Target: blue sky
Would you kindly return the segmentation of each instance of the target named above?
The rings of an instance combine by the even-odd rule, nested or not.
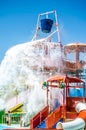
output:
[[[6,51],[11,47],[17,44],[30,41],[32,38],[35,32],[36,25],[38,14],[43,13],[49,11],[56,10],[58,15],[58,19],[60,31],[61,39],[63,45],[73,42],[79,42],[86,43],[86,0],[0,0],[0,63],[4,57]]]

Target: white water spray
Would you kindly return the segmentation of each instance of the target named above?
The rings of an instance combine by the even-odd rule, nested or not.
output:
[[[62,65],[61,59],[62,61],[62,56],[60,48],[57,43],[48,42],[44,42],[44,40],[37,40],[39,41],[27,42],[29,43],[20,44],[11,48],[7,51],[3,60],[0,66],[0,89],[2,90],[1,94],[1,98],[3,98],[2,102],[3,105],[4,103],[6,104],[1,106],[7,110],[21,102],[22,102],[26,105],[24,107],[26,112],[30,114],[28,115],[33,115],[33,113],[37,113],[42,108],[46,105],[46,94],[45,90],[42,90],[41,86],[42,82],[51,76],[59,71]],[[52,72],[50,68],[55,68],[55,70],[52,69]],[[47,69],[49,70],[45,70],[45,67],[49,68]],[[17,100],[18,101],[13,101],[15,100]]]

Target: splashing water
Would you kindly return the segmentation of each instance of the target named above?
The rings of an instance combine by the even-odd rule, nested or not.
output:
[[[18,103],[22,102],[25,104],[24,108],[29,114],[30,115],[39,111],[42,107],[46,105],[46,94],[45,90],[42,90],[41,85],[41,83],[52,75],[54,74],[55,75],[62,67],[62,58],[63,56],[61,52],[60,45],[59,47],[57,43],[47,42],[45,42],[43,38],[42,40],[35,41],[17,45],[11,48],[7,51],[3,60],[0,66],[0,86],[1,94],[0,96],[2,100],[2,107],[0,108],[4,108],[7,110],[12,107]],[[17,102],[16,99],[17,95],[18,97]],[[13,101],[13,105],[12,103]],[[5,102],[5,106],[4,104]]]

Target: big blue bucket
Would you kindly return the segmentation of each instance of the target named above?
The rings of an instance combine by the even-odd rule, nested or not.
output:
[[[43,33],[50,33],[51,31],[52,26],[53,24],[53,20],[49,19],[41,19],[41,29]]]

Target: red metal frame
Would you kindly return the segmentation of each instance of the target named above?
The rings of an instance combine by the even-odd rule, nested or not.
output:
[[[61,80],[65,82],[65,88],[63,88],[64,92],[63,93],[63,106],[61,108],[61,115],[60,119],[62,117],[65,122],[66,118],[68,118],[73,119],[77,117],[77,113],[75,111],[75,106],[76,102],[80,101],[85,102],[86,101],[85,94],[85,92],[83,96],[84,97],[69,97],[68,94],[70,87],[73,88],[83,88],[85,91],[85,85],[84,81],[83,81],[80,79],[76,77],[71,77],[67,76],[57,75],[58,76],[54,76],[48,79],[47,81],[49,85],[48,87],[60,87],[52,84],[54,83],[52,82],[60,82]],[[80,83],[82,83],[82,86],[74,85],[76,86],[70,86],[70,83],[77,83],[75,84]]]
[[[49,114],[47,118],[46,119],[46,128],[51,128],[58,122],[61,117],[61,108],[59,106],[56,110]]]
[[[46,107],[33,117],[30,121],[30,129],[34,129],[35,128],[48,116],[49,112],[49,106],[46,106]]]
[[[47,80],[48,84],[47,91],[47,105],[48,105],[48,94],[50,90],[49,91],[49,87],[60,87],[52,84],[54,83],[52,82],[59,82],[59,84],[61,80],[63,80],[65,84],[65,87],[62,89],[64,90],[63,95],[63,105],[61,105],[52,112],[50,111],[51,112],[49,115],[49,106],[46,106],[46,107],[35,116],[33,118],[30,122],[30,129],[36,128],[38,124],[39,125],[45,118],[46,120],[45,119],[46,124],[46,128],[48,129],[51,128],[62,118],[64,122],[67,118],[72,119],[73,119],[77,117],[78,115],[75,111],[75,106],[76,102],[80,101],[84,102],[86,101],[85,94],[85,92],[83,96],[84,97],[71,97],[68,95],[69,89],[70,87],[79,88],[83,88],[85,91],[85,85],[83,81],[81,79],[77,78],[70,77],[66,76],[56,76],[54,77],[53,77]],[[76,83],[76,85],[74,86],[70,86],[70,83]],[[82,83],[82,86],[77,86],[77,83]]]
[[[72,79],[72,81],[70,80],[71,81],[66,80],[66,118],[69,119],[67,118],[71,119],[75,119],[78,115],[75,110],[76,103],[82,101],[80,102],[85,102],[86,98],[85,100],[85,84],[84,81],[80,80],[82,79],[76,78],[77,79],[73,81]],[[72,88],[78,88],[76,89],[81,88],[83,88],[84,90],[84,92],[83,97],[70,97],[69,94],[69,89]],[[76,83],[76,85],[72,86],[70,86],[70,83]],[[77,83],[82,83],[82,86],[78,86]]]

